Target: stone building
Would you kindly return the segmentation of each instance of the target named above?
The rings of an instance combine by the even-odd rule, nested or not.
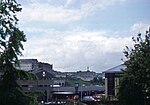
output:
[[[19,66],[16,66],[17,68],[25,71],[33,71],[38,70],[39,66],[38,68],[38,60],[36,59],[20,59],[19,62]]]
[[[88,66],[86,70],[85,70],[74,72],[66,72],[66,76],[69,77],[73,77],[81,79],[84,81],[90,81],[97,77],[99,74],[95,72],[90,70]]]
[[[53,90],[52,86],[53,84],[53,79],[55,76],[53,68],[53,65],[51,64],[39,62],[38,61],[37,59],[20,59],[19,62],[20,63],[19,67],[16,68],[29,72],[30,73],[36,74],[35,75],[37,78],[37,80],[31,79],[29,80],[25,79],[21,79],[17,81],[18,83],[23,89],[26,93],[31,92],[35,92],[40,94],[38,100],[38,101],[45,100],[43,101],[47,101],[51,98],[52,94],[51,94]]]
[[[81,79],[85,81],[90,81],[94,79],[96,76],[97,78],[97,73],[96,73],[92,71],[86,70],[88,71],[79,71],[76,73],[76,77]]]

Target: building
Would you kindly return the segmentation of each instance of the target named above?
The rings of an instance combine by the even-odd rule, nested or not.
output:
[[[86,70],[85,70],[74,72],[64,72],[67,78],[68,77],[78,78],[84,81],[89,81],[93,80],[93,79],[98,77],[99,74],[95,72],[90,70],[88,66]]]
[[[20,59],[19,62],[20,63],[18,67],[17,65],[17,68],[28,72],[31,73],[36,74],[34,75],[38,78],[36,80],[32,79],[27,79],[21,78],[17,81],[20,86],[22,87],[25,92],[26,93],[31,92],[35,92],[39,94],[38,96],[38,100],[39,102],[43,100],[44,101],[49,101],[49,100],[52,96],[53,86],[52,88],[53,83],[53,79],[55,76],[54,70],[53,69],[53,65],[51,64],[39,62],[38,61],[37,59]]]
[[[38,96],[38,100],[39,102],[42,101],[48,102],[49,100],[53,98],[53,93],[55,93],[55,97],[59,95],[62,96],[62,95],[66,97],[66,92],[69,92],[68,95],[72,95],[71,96],[76,94],[75,90],[75,86],[69,87],[66,86],[66,81],[63,79],[61,78],[68,77],[76,77],[86,81],[94,80],[92,79],[97,76],[97,73],[94,72],[89,70],[89,68],[87,68],[87,71],[71,72],[58,72],[53,70],[53,65],[51,64],[40,62],[39,63],[37,59],[20,59],[19,61],[19,65],[13,65],[18,69],[23,70],[30,73],[35,74],[35,77],[36,75],[37,79],[32,78],[28,79],[23,77],[24,78],[20,78],[17,80],[18,84],[22,87],[25,92],[26,93],[35,92],[39,94]],[[104,87],[102,86],[81,86],[78,88],[78,92],[80,96],[81,97],[85,95],[91,95],[97,93],[104,92]],[[60,93],[57,93],[58,92]]]
[[[58,85],[62,87],[64,87],[66,83],[66,81],[61,79],[60,80],[56,79],[53,80],[53,85]]]
[[[76,78],[79,78],[85,81],[90,81],[94,79],[96,76],[97,78],[97,73],[96,73],[92,71],[86,70],[88,71],[78,71],[76,74]]]
[[[20,59],[19,61],[19,65],[17,66],[15,66],[19,69],[26,71],[34,71],[38,69],[39,68],[38,65],[38,60],[36,59]]]
[[[66,78],[67,76],[67,72],[63,72],[57,71],[55,74],[56,78]]]
[[[92,85],[94,86],[80,86],[76,88],[78,88],[76,93],[76,89],[75,86],[73,87],[74,86],[70,87],[61,87],[53,88],[54,93],[53,94],[53,98],[56,99],[61,99],[66,98],[68,98],[66,97],[71,98],[70,96],[74,96],[74,95],[78,94],[79,98],[82,100],[83,97],[86,96],[92,96],[97,94],[101,94],[104,93],[104,86],[96,86]]]
[[[122,72],[123,74],[122,70],[126,68],[126,66],[122,64],[121,65],[114,67],[103,72],[105,77],[105,97],[111,99],[115,99],[118,92],[119,83]]]

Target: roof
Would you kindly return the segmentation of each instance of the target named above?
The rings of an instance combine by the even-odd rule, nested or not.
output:
[[[79,86],[78,89],[78,91],[102,91],[106,88],[103,86],[81,86],[83,87]],[[53,89],[54,91],[58,91],[59,90],[61,92],[75,92],[75,87],[54,87]]]
[[[69,95],[70,94],[74,94],[74,92],[55,92],[52,94],[56,94],[54,95],[59,94],[64,94]]]
[[[120,65],[119,65],[115,67],[109,69],[103,72],[104,73],[122,73],[124,71],[121,71],[127,67],[123,64],[122,64]]]
[[[38,62],[38,60],[36,59],[21,59],[18,61],[28,63]]]
[[[32,71],[32,73],[37,74],[41,72],[46,72],[54,76],[55,74],[52,72],[48,70],[43,69],[40,69]]]

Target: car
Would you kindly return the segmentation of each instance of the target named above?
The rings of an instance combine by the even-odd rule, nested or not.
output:
[[[97,101],[91,96],[84,96],[82,100],[83,101]]]

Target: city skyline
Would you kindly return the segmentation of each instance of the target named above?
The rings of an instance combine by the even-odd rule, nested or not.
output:
[[[142,0],[105,0],[107,1],[101,0],[43,0],[25,0],[27,1],[17,0],[22,6],[23,9],[21,13],[18,14],[19,20],[19,28],[24,31],[27,37],[27,42],[24,43],[24,49],[22,58],[30,58],[37,59],[40,61],[49,63],[54,65],[54,69],[62,71],[72,71],[85,70],[89,66],[91,70],[97,72],[101,72],[110,68],[121,64],[122,63],[121,59],[124,58],[123,49],[125,49],[125,46],[132,46],[132,36],[136,36],[139,32],[144,33],[150,26],[150,14],[147,13],[149,9],[150,5],[150,1],[148,0],[140,1]]]

